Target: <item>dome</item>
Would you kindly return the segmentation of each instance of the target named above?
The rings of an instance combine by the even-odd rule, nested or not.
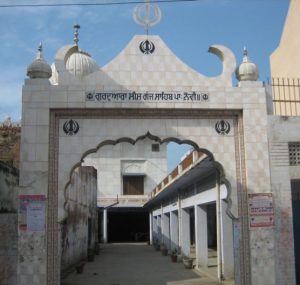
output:
[[[237,67],[236,72],[236,76],[239,81],[255,81],[257,80],[259,76],[259,72],[257,67],[256,64],[252,63],[249,58],[248,56],[248,52],[246,48],[244,48],[244,53],[243,62]]]
[[[52,71],[50,65],[44,60],[42,52],[42,44],[40,44],[38,50],[38,52],[36,58],[27,68],[27,76],[29,76],[31,78],[47,78],[47,79],[51,77]]]
[[[94,72],[98,70],[99,68],[96,62],[95,61],[88,53],[81,50],[77,50],[79,51],[75,52],[68,57],[66,61],[66,69],[72,74],[76,76],[85,76]]]

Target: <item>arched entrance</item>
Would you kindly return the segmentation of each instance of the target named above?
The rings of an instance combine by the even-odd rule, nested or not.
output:
[[[197,109],[188,110],[184,109],[94,109],[87,110],[83,109],[70,109],[68,110],[52,110],[50,120],[50,146],[48,202],[47,229],[47,272],[48,284],[58,284],[60,267],[56,260],[59,256],[59,230],[57,221],[59,220],[59,210],[62,206],[59,198],[69,180],[70,169],[74,169],[80,165],[84,157],[90,153],[97,151],[101,145],[109,143],[113,144],[118,143],[118,138],[123,137],[131,138],[132,142],[148,133],[159,134],[154,138],[161,142],[168,139],[182,143],[187,141],[192,142],[195,149],[202,151],[212,159],[219,174],[218,178],[221,184],[232,185],[233,196],[229,191],[227,212],[236,215],[239,211],[240,232],[234,237],[242,240],[238,254],[235,258],[247,261],[238,269],[243,279],[249,272],[249,264],[244,256],[248,256],[248,230],[246,206],[245,175],[241,170],[244,163],[243,150],[242,114],[238,111],[209,111]],[[61,132],[61,127],[66,120],[71,118],[79,122],[82,131],[81,136],[73,136],[73,145],[66,143],[69,138]],[[227,137],[218,135],[214,130],[215,122],[221,119],[225,119],[231,122],[233,130],[233,135]],[[94,147],[88,147],[89,151],[84,153],[75,148],[76,141]],[[233,145],[233,150],[217,151],[227,139],[227,144]],[[108,130],[107,126],[111,126],[111,121],[115,124],[120,124],[117,133],[115,129]],[[225,179],[224,165],[226,169],[231,181]],[[202,149],[198,146],[207,146],[212,152]],[[101,124],[104,134],[99,133]],[[95,145],[95,141],[101,141],[100,145]],[[62,147],[66,147],[69,149],[62,152]],[[214,160],[215,156],[222,165]],[[121,135],[130,132],[130,136]],[[95,140],[97,136],[103,138]],[[226,156],[228,160],[223,160]],[[131,129],[134,124],[134,130]]]

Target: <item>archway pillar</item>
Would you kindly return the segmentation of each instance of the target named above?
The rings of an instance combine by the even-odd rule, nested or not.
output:
[[[207,215],[206,206],[204,205],[196,205],[195,208],[195,223],[196,245],[196,262],[197,266],[202,266],[204,267],[208,265],[208,253],[207,232]]]
[[[163,242],[164,246],[168,249],[170,249],[170,218],[169,214],[164,213],[162,216],[162,230]]]
[[[158,216],[157,217],[157,235],[158,243],[161,244],[162,244],[163,240],[162,239],[162,226],[161,219],[161,215],[160,215]]]
[[[182,250],[182,253],[187,256],[190,254],[190,217],[189,210],[187,209],[182,209],[181,214],[181,232],[182,242],[181,246]]]
[[[152,246],[153,242],[153,214],[151,210],[149,213],[149,242]]]
[[[107,243],[108,241],[108,235],[107,226],[108,222],[107,215],[107,209],[104,209],[103,212],[103,243]]]
[[[153,216],[152,214],[153,224],[153,234],[152,238],[153,238],[152,242],[157,242],[158,240],[158,223],[157,216]]]
[[[222,199],[220,204],[221,210],[221,241],[223,245],[222,247],[223,265],[223,274],[225,279],[233,279],[234,277],[234,267],[233,246],[233,226],[232,219],[227,215],[226,211],[227,205],[225,201],[223,200]]]
[[[171,250],[178,249],[179,243],[179,230],[178,217],[178,213],[177,211],[174,211],[170,212],[170,244]]]

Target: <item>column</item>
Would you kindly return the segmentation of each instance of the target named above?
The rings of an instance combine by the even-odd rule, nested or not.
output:
[[[178,233],[179,231],[178,238],[178,244],[181,249],[182,247],[182,221],[181,223],[182,219],[182,215],[181,200],[179,195],[178,198]]]
[[[162,217],[163,217],[162,222],[162,229],[163,243],[167,249],[170,249],[170,219],[169,214],[163,214]]]
[[[218,277],[219,281],[222,281],[224,279],[223,268],[223,262],[224,260],[222,255],[223,251],[223,247],[221,233],[222,235],[221,224],[221,219],[222,221],[221,214],[222,216],[221,209],[220,190],[220,186],[217,182],[216,189],[217,193],[216,206],[217,228],[217,250],[218,270]]]
[[[158,240],[158,227],[157,216],[156,216],[154,217],[153,218],[153,242],[157,242]]]
[[[158,234],[158,243],[161,244],[162,244],[163,240],[162,242],[162,235],[161,220],[161,216],[157,216],[157,222],[158,232],[157,230]]]
[[[103,243],[107,243],[108,240],[107,235],[107,209],[104,209],[103,212]]]
[[[232,220],[226,213],[227,203],[223,200],[221,200],[221,241],[223,245],[222,247],[223,267],[223,274],[226,280],[227,279],[233,279],[234,277],[234,266],[233,245],[233,225]]]
[[[152,211],[150,211],[149,214],[149,242],[152,246],[153,242],[153,218]]]
[[[197,266],[205,266],[205,268],[208,264],[208,250],[207,229],[207,215],[206,206],[204,205],[196,205],[195,208],[195,223],[196,245],[196,262]]]
[[[179,233],[178,216],[178,211],[172,211],[174,212],[170,212],[170,236],[171,250],[178,249],[179,243]]]
[[[181,244],[182,249],[182,253],[187,256],[190,254],[190,224],[189,209],[182,209],[181,214],[181,235],[182,241],[181,239],[182,245]]]

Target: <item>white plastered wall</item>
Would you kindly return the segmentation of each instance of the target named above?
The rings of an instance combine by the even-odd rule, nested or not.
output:
[[[148,139],[145,139],[134,144],[126,143],[122,142],[114,146],[110,145],[103,146],[97,153],[90,155],[84,159],[84,165],[92,165],[97,168],[98,174],[98,197],[115,197],[118,195],[123,195],[122,175],[144,175],[144,194],[150,193],[155,187],[167,174],[166,144],[161,144],[158,152],[152,152],[152,146],[155,142]]]
[[[231,80],[235,65],[235,58],[229,49],[217,45],[210,50],[222,60],[223,72],[220,76],[208,78],[191,69],[178,59],[158,36],[149,36],[148,39],[154,42],[157,51],[152,55],[143,55],[137,46],[146,36],[136,36],[120,54],[117,58],[100,70],[83,78],[76,78],[64,68],[65,56],[72,46],[63,47],[56,55],[55,65],[59,75],[57,85],[52,85],[46,79],[27,79],[23,88],[20,191],[27,194],[39,194],[48,195],[48,182],[49,160],[49,140],[50,122],[50,109],[79,109],[135,108],[177,110],[220,110],[241,112],[243,128],[240,127],[239,132],[243,132],[244,143],[235,139],[236,131],[233,118],[227,118],[232,127],[228,135],[222,136],[216,133],[214,124],[224,116],[205,118],[201,118],[201,111],[198,118],[142,118],[141,113],[134,119],[94,117],[93,118],[72,116],[65,119],[75,119],[81,127],[75,136],[66,136],[63,130],[64,119],[60,119],[59,125],[58,172],[59,218],[64,217],[63,202],[63,194],[64,188],[69,179],[71,168],[80,161],[84,152],[95,147],[98,143],[107,139],[115,140],[125,136],[134,139],[148,132],[163,139],[171,136],[180,139],[188,139],[212,152],[216,160],[225,168],[226,177],[232,185],[232,212],[238,217],[237,173],[245,173],[248,193],[271,192],[270,181],[267,131],[266,97],[265,90],[260,82],[245,82],[234,88]],[[98,92],[111,91],[148,91],[190,92],[195,91],[209,93],[209,100],[205,102],[106,102],[106,103],[86,101],[86,93],[94,90]],[[273,248],[263,254],[256,240],[269,240],[273,245],[273,230],[262,230],[250,232],[250,245],[251,277],[257,284],[270,285],[275,283],[274,254]],[[46,232],[34,236],[38,241],[31,252],[24,255],[24,261],[19,266],[19,284],[47,284],[47,275],[51,273],[46,270],[47,257],[45,249],[46,241]],[[245,155],[245,165],[239,170],[236,165],[236,150],[240,150],[240,155]],[[28,235],[21,234],[19,240],[19,246],[26,247],[32,242]],[[33,277],[31,273],[34,267],[36,272],[41,272]],[[259,259],[264,261],[263,267],[255,261]],[[260,280],[255,280],[256,276],[265,276]]]
[[[271,116],[268,118],[269,122],[268,135],[269,133],[270,161],[272,189],[274,198],[276,227],[275,234],[275,244],[274,244],[276,255],[276,285],[287,283],[292,284],[296,284],[295,275],[294,243],[293,230],[293,220],[291,198],[291,185],[290,181],[293,179],[300,179],[300,170],[299,166],[290,166],[289,157],[289,151],[288,142],[300,142],[300,117],[291,117]]]

